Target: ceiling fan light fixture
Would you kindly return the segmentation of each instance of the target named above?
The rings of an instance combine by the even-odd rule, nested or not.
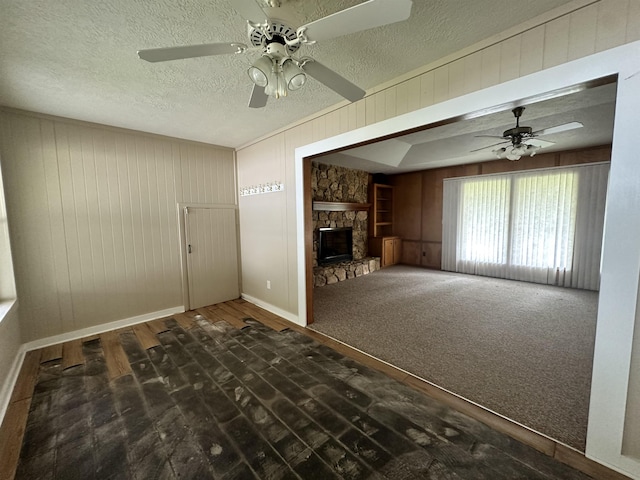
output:
[[[268,83],[265,89],[265,94],[273,97],[276,99],[287,96],[287,85],[283,71],[281,66],[274,62],[274,67],[269,77]]]
[[[513,151],[516,149],[511,149],[513,150],[508,151],[506,155],[506,157],[508,160],[515,161],[520,159],[521,158],[521,154]]]
[[[294,61],[289,59],[285,61],[282,67],[285,82],[288,89],[292,91],[296,90],[300,88],[305,84],[306,80],[306,75],[300,67],[294,63]]]
[[[263,55],[257,60],[253,64],[248,70],[247,72],[253,83],[260,87],[267,87],[270,82],[270,79],[274,66],[273,60],[267,55]]]
[[[533,157],[536,153],[541,147],[537,145],[527,144],[519,144],[508,147],[504,147],[494,150],[493,151],[497,158],[501,159],[506,158],[509,160],[514,161],[519,160],[522,156],[527,155]]]

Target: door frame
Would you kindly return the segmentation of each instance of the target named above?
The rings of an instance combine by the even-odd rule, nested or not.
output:
[[[241,287],[242,283],[241,279],[240,250],[239,213],[238,205],[232,204],[215,204],[188,202],[177,202],[177,215],[179,234],[180,262],[181,262],[181,276],[183,303],[185,311],[190,311],[190,304],[188,274],[188,255],[186,243],[187,238],[185,209],[190,208],[225,209],[235,210],[236,248],[237,254],[238,292],[242,291]]]

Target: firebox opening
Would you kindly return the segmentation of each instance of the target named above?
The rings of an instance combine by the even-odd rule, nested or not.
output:
[[[319,236],[318,241],[318,264],[323,265],[353,260],[352,227],[341,227],[339,228],[319,228],[318,231]]]

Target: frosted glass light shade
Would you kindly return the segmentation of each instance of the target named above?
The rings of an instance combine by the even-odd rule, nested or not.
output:
[[[284,79],[286,83],[287,88],[292,91],[301,88],[305,84],[306,80],[306,76],[302,69],[289,60],[284,63],[283,68]]]
[[[269,78],[272,72],[273,68],[273,61],[267,56],[262,56],[257,60],[256,60],[252,66],[248,69],[248,73],[253,83],[260,87],[266,87],[269,82]]]

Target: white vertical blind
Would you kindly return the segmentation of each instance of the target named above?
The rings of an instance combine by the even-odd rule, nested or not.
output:
[[[460,240],[457,244],[457,255],[461,270],[481,275],[500,276],[504,273],[504,266],[507,262],[508,242],[509,204],[511,185],[508,178],[498,176],[489,178],[471,180],[462,183],[459,214],[459,232]]]
[[[444,270],[595,290],[599,288],[599,268],[609,164],[594,164],[497,175],[469,177],[445,180],[443,194],[443,252],[442,265]]]

